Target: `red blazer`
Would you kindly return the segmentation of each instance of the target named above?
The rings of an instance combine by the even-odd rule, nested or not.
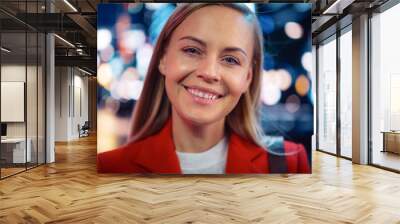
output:
[[[172,123],[170,118],[165,126],[156,134],[139,141],[127,144],[119,148],[98,154],[97,159],[97,168],[99,173],[148,173],[171,174],[182,174],[180,164],[176,154],[172,136]],[[268,173],[268,153],[262,148],[254,144],[234,133],[232,133],[229,138],[226,168],[225,172],[229,174],[252,173]],[[307,155],[304,148],[301,144],[296,144],[291,142],[285,141],[284,148],[286,155],[287,169],[288,173],[310,173],[310,168],[307,159]]]

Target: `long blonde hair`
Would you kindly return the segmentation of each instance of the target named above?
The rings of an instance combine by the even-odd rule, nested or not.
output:
[[[179,5],[166,23],[157,40],[149,66],[147,74],[140,97],[135,106],[133,113],[131,128],[131,132],[129,136],[129,141],[136,141],[145,138],[158,132],[164,125],[171,113],[171,105],[165,90],[165,78],[159,71],[158,66],[168,44],[173,31],[191,14],[198,9],[211,5],[217,5],[234,9],[242,13],[246,20],[252,23],[254,30],[254,45],[253,63],[252,67],[253,71],[253,75],[252,80],[248,89],[241,97],[235,108],[227,115],[226,124],[228,131],[232,131],[244,138],[245,138],[262,147],[261,139],[263,135],[258,120],[258,115],[260,100],[260,94],[263,59],[263,38],[257,18],[245,5],[238,3],[190,3]]]

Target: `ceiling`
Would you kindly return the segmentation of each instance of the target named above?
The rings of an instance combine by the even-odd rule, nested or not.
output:
[[[17,34],[25,31],[27,27],[30,31],[51,32],[55,32],[60,37],[74,45],[74,47],[59,38],[55,38],[56,52],[56,65],[73,65],[84,67],[92,71],[96,71],[96,38],[97,16],[96,8],[99,3],[105,3],[109,2],[114,3],[127,1],[105,0],[47,0],[47,7],[45,0],[0,0],[0,22],[2,33],[9,33],[3,37],[8,42],[14,42],[14,48],[18,49],[18,45],[23,46],[26,40]],[[339,20],[349,15],[352,16],[364,11],[375,8],[388,0],[305,0],[301,1],[295,0],[285,0],[290,3],[303,2],[312,3],[312,31],[313,39],[317,39],[317,36],[323,36],[324,32]],[[27,52],[34,52],[35,43],[30,43]],[[271,0],[267,2],[282,2],[284,1]],[[47,13],[50,11],[54,13]]]

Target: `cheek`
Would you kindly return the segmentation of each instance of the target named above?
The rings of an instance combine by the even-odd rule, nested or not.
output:
[[[170,100],[174,98],[173,96],[174,94],[172,90],[171,92],[172,88],[172,87],[170,82],[167,78],[165,81],[165,90],[167,94],[167,95]]]
[[[231,77],[230,78],[225,80],[225,82],[229,90],[230,95],[239,96],[245,92],[247,91],[247,80],[245,75],[239,75],[241,76]]]
[[[169,100],[172,104],[173,105],[175,105],[175,100],[177,97],[179,93],[178,88],[179,87],[175,81],[170,79],[166,78],[165,83],[165,89],[167,96]]]
[[[165,74],[167,79],[172,79],[178,81],[196,68],[196,64],[195,61],[181,56],[179,53],[173,53],[175,54],[171,54],[167,55],[166,61],[166,67]]]

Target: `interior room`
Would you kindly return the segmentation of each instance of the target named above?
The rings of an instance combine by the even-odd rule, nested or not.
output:
[[[398,20],[400,7],[397,5],[383,13],[374,15],[371,20],[372,38],[371,49],[374,53],[371,58],[372,62],[371,74],[372,80],[371,90],[372,94],[371,99],[371,117],[372,153],[372,163],[380,166],[384,166],[399,170],[400,159],[399,152],[400,106],[399,101],[396,96],[400,93],[400,68],[395,59],[395,53],[399,48],[395,42],[399,34],[393,30],[394,21]]]
[[[123,18],[109,32],[127,29],[130,38],[155,38],[151,32],[141,36],[134,30],[145,25],[124,19],[143,18],[165,20],[179,4],[175,2],[155,2],[103,0],[1,0],[0,5],[0,117],[1,131],[0,158],[0,223],[193,223],[400,223],[400,125],[400,66],[397,55],[400,50],[400,34],[397,27],[400,20],[400,3],[396,0],[290,0],[285,4],[303,4],[295,6],[296,10],[311,9],[311,34],[306,37],[313,49],[295,62],[304,69],[307,89],[305,96],[309,102],[310,117],[300,116],[302,127],[312,131],[310,146],[311,174],[277,174],[197,175],[97,173],[97,153],[105,150],[104,145],[116,146],[127,140],[128,129],[130,122],[131,108],[137,101],[123,97],[139,98],[139,83],[129,81],[140,79],[140,74],[145,73],[146,60],[137,60],[137,55],[122,47],[103,29],[99,29],[98,13],[100,4],[121,4]],[[289,80],[287,86],[297,91],[301,86],[289,66],[271,63],[275,57],[280,57],[275,48],[270,47],[271,54],[266,57],[264,77],[273,74],[281,80]],[[271,27],[290,26],[281,33],[296,42],[296,35],[303,35],[302,31],[289,33],[296,17],[284,16],[279,19],[258,18]],[[283,99],[290,98],[278,89],[278,93],[268,92],[262,100],[289,102],[289,106],[281,106],[284,111],[293,110],[295,103]],[[144,62],[121,67],[110,59],[119,56]],[[135,85],[111,86],[111,75],[116,73]],[[265,1],[278,10],[286,6],[280,1]],[[262,9],[252,1],[244,4],[256,13]],[[110,137],[110,133],[125,133],[120,139]],[[110,115],[118,113],[122,119],[115,121]],[[265,116],[263,122],[267,123],[277,117]],[[148,49],[143,54],[148,57],[152,52]],[[281,47],[289,43],[278,41]],[[286,114],[280,113],[278,117],[284,119]],[[105,94],[104,89],[111,90]]]

